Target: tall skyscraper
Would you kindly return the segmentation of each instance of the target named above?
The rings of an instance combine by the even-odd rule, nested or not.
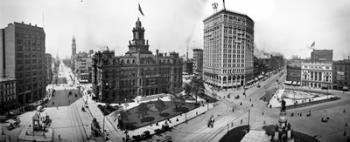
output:
[[[215,13],[204,20],[204,39],[203,76],[205,82],[213,86],[221,88],[229,88],[243,86],[247,82],[253,78],[253,62],[254,40],[254,22],[251,18],[246,15],[224,9],[220,11]]]
[[[0,58],[2,59],[0,73],[1,75],[7,77],[16,79],[16,91],[18,100],[20,104],[23,104],[35,101],[41,99],[45,94],[46,82],[45,49],[45,33],[43,28],[31,25],[32,24],[26,25],[28,24],[14,22],[9,24],[3,29],[1,29],[0,44]]]
[[[203,49],[193,49],[193,63],[194,61],[193,67],[194,73],[199,75],[202,76],[203,66]]]

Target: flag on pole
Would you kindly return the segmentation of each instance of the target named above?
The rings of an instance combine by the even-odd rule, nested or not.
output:
[[[315,45],[315,40],[310,46],[310,47],[314,47]]]
[[[225,0],[223,0],[223,9],[226,10],[225,5]]]
[[[139,11],[142,15],[143,17],[144,15],[144,14],[139,3],[138,2],[138,7]]]

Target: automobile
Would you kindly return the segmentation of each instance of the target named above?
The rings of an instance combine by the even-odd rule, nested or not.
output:
[[[9,123],[9,125],[7,127],[8,130],[12,130],[20,126],[21,125],[19,125],[21,121],[18,119],[17,120],[9,119],[10,120],[5,121]]]

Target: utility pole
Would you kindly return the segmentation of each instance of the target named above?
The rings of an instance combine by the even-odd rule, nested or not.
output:
[[[248,109],[248,126],[250,129],[250,109]]]

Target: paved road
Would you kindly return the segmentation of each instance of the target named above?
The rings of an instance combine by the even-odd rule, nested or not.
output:
[[[226,97],[218,102],[219,105],[204,115],[192,120],[187,124],[183,124],[176,127],[175,130],[167,134],[173,137],[174,141],[195,141],[199,140],[204,141],[219,141],[222,136],[227,132],[227,128],[231,129],[232,128],[230,124],[234,123],[234,127],[242,124],[239,122],[243,119],[243,124],[246,124],[248,120],[248,108],[250,111],[250,123],[252,129],[261,129],[262,125],[276,124],[278,123],[279,115],[279,108],[267,108],[266,103],[259,99],[264,95],[266,89],[267,90],[277,86],[276,79],[283,83],[285,76],[274,75],[265,81],[260,83],[261,88],[254,87],[249,89],[246,91],[247,97],[242,97],[243,90],[234,91],[218,92],[216,93],[222,98],[228,94],[232,94],[230,98]],[[348,136],[350,132],[349,127],[345,127],[345,123],[350,124],[349,119],[350,121],[350,93],[343,93],[339,91],[329,91],[334,94],[342,98],[340,100],[293,109],[286,110],[289,116],[291,112],[303,112],[305,116],[299,117],[288,117],[288,119],[291,124],[293,129],[316,137],[322,141],[345,141],[346,137],[343,136],[343,132],[346,131]],[[212,114],[219,114],[215,122],[218,127],[211,128],[207,128],[207,121]],[[329,117],[332,119],[327,123],[321,123],[320,121],[321,117]],[[312,112],[312,117],[306,117],[305,115],[310,109]],[[232,97],[237,95],[241,95],[241,98],[237,100]],[[348,113],[342,113],[345,108]],[[231,112],[232,107],[234,108],[235,112]],[[254,107],[250,107],[252,103]],[[242,101],[242,105],[238,105],[241,103]]]
[[[83,104],[82,96],[79,91],[72,83],[73,82],[69,76],[69,68],[61,63],[59,71],[60,78],[65,78],[67,82],[59,82],[64,80],[60,79],[57,86],[53,84],[53,87],[56,91],[55,95],[51,99],[47,105],[47,107],[44,113],[49,115],[53,120],[52,126],[54,129],[55,141],[59,141],[59,134],[63,141],[71,141],[82,142],[88,141],[88,137],[90,137],[90,125],[92,118],[89,113],[81,111],[81,108]],[[72,92],[71,96],[68,92]]]

